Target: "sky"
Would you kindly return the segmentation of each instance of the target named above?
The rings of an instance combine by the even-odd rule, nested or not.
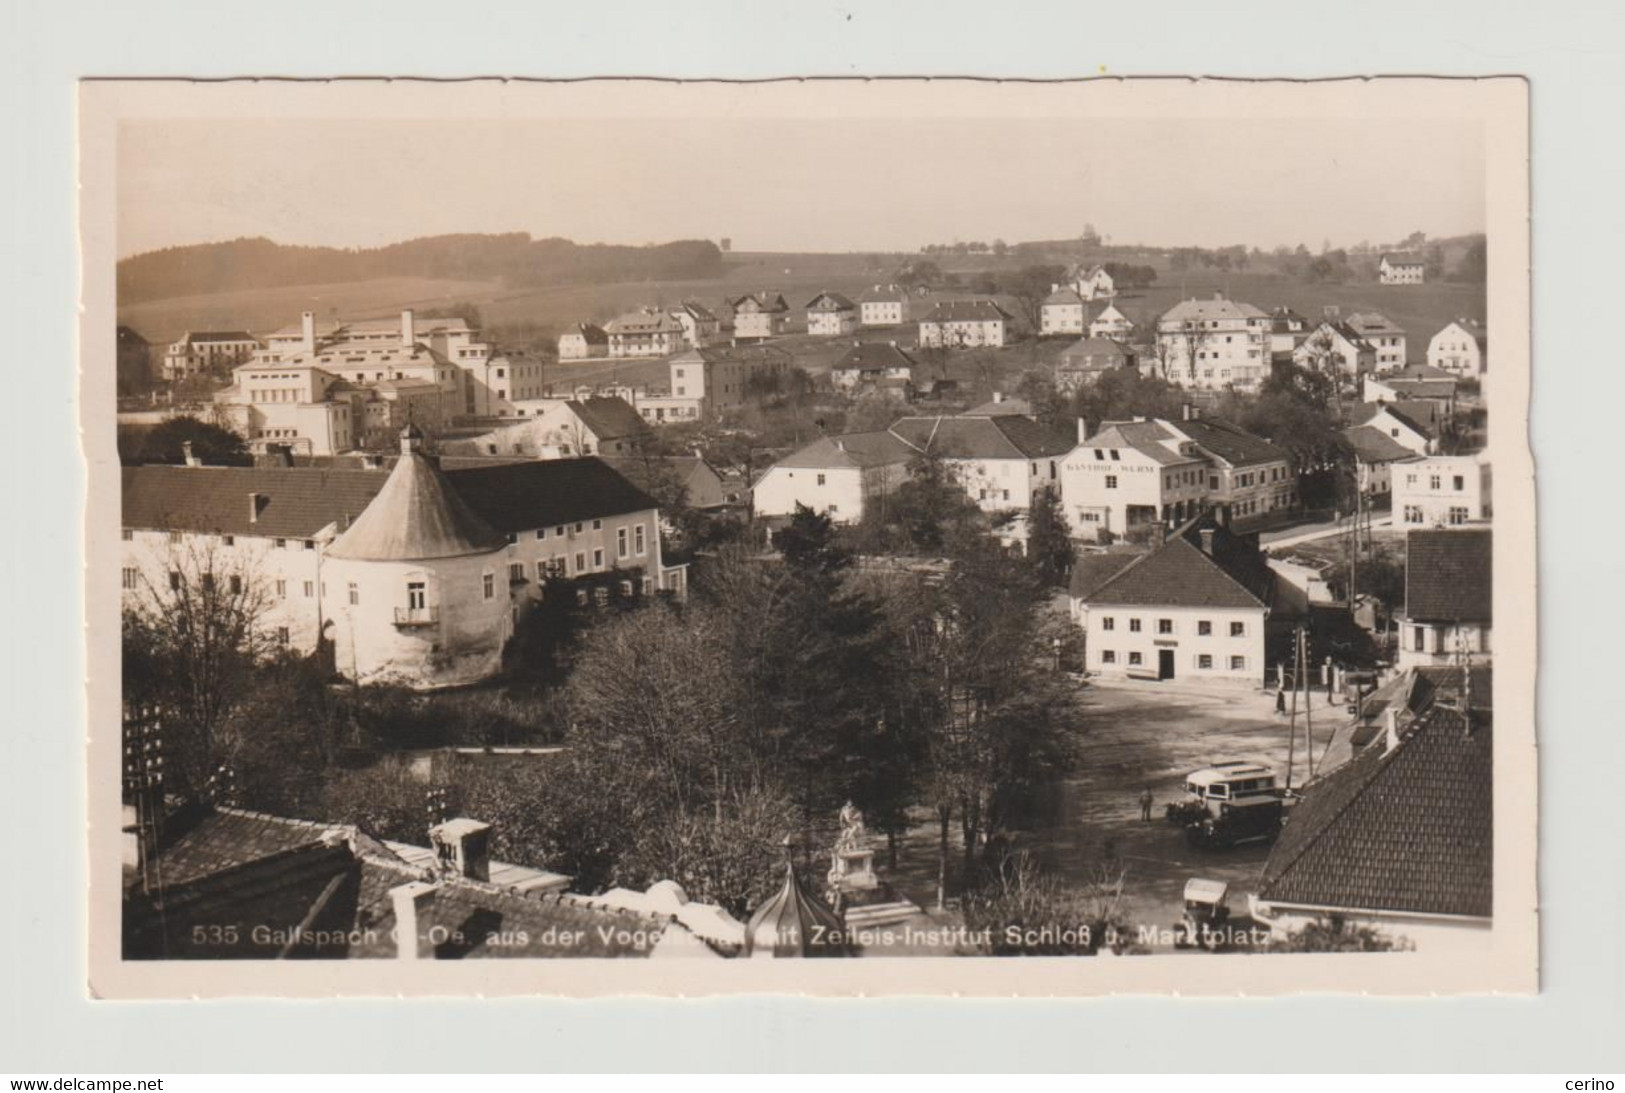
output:
[[[719,119],[295,120],[263,118],[123,122],[119,132],[119,256],[176,245],[260,235],[287,244],[365,247],[442,233],[524,232],[590,242],[633,244],[728,237],[740,251],[912,251],[928,243],[1073,238],[1090,225],[1117,244],[1263,247],[1394,242],[1418,230],[1440,237],[1484,230],[1483,132],[1456,119],[1385,119],[1380,123],[1234,119],[1032,119],[764,119],[742,124]]]

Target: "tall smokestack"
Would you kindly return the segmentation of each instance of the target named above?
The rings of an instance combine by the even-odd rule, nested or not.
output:
[[[314,353],[316,338],[314,312],[307,310],[302,313],[302,348],[305,353]]]
[[[416,344],[414,312],[411,308],[401,310],[401,329],[402,347],[409,350]]]

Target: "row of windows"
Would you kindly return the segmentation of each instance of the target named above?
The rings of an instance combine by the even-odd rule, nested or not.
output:
[[[1471,510],[1464,506],[1453,506],[1448,509],[1447,517],[1449,525],[1464,525],[1471,519]],[[1426,522],[1422,507],[1414,505],[1405,505],[1403,512],[1404,523],[1419,525]]]
[[[1455,474],[1452,478],[1452,491],[1462,493],[1465,489],[1465,476]],[[1436,491],[1443,489],[1442,483],[1443,476],[1439,474],[1430,474],[1428,489]],[[1408,473],[1406,477],[1406,485],[1412,487],[1417,486],[1420,476],[1414,473]]]
[[[1211,654],[1195,654],[1192,661],[1194,667],[1200,670],[1212,670],[1215,666],[1215,657]],[[1230,671],[1245,671],[1247,667],[1247,657],[1239,655],[1231,655],[1226,659]],[[1119,664],[1117,651],[1105,648],[1100,654],[1101,664]],[[1142,666],[1144,662],[1142,653],[1138,651],[1128,651],[1126,664],[1131,667]]]
[[[1169,618],[1158,618],[1156,622],[1156,632],[1161,635],[1171,635],[1177,633],[1176,621]],[[1229,637],[1244,637],[1246,633],[1246,623],[1242,621],[1230,621],[1229,626]],[[1213,632],[1212,620],[1197,620],[1197,636],[1211,636]],[[1138,633],[1142,631],[1142,619],[1138,617],[1128,617],[1128,632]],[[1102,616],[1100,620],[1102,631],[1115,631],[1115,616]]]

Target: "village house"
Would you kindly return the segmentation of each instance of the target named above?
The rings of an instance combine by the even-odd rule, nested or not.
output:
[[[580,323],[558,338],[557,351],[560,360],[580,360],[607,357],[609,341],[607,333],[599,326],[588,323]]]
[[[1364,402],[1396,403],[1406,407],[1422,402],[1436,403],[1437,411],[1447,418],[1454,413],[1457,381],[1453,374],[1425,365],[1412,365],[1402,369],[1378,375],[1367,374],[1363,377],[1361,395]]]
[[[894,343],[855,343],[830,372],[831,385],[837,390],[855,396],[871,393],[906,399],[912,395],[915,361]]]
[[[752,486],[753,510],[757,517],[789,517],[800,504],[840,524],[858,524],[869,505],[880,503],[907,479],[909,463],[920,454],[889,430],[822,437],[772,464]]]
[[[1060,481],[1062,508],[1074,537],[1088,542],[1109,541],[1128,535],[1149,534],[1154,526],[1180,523],[1211,507],[1238,526],[1251,520],[1296,509],[1298,502],[1297,479],[1289,453],[1226,422],[1202,417],[1191,407],[1178,422],[1162,419],[1104,422],[1093,436],[1084,437],[1080,419],[1078,443],[1062,462]]]
[[[1389,941],[1427,952],[1484,947],[1489,941],[1493,910],[1493,727],[1466,704],[1435,700],[1403,733],[1392,721],[1382,736],[1344,764],[1310,782],[1270,852],[1257,890],[1249,900],[1249,914],[1279,938],[1311,924],[1337,920],[1349,927],[1373,927]]]
[[[719,340],[721,332],[721,321],[713,312],[694,301],[684,301],[676,307],[667,309],[668,316],[682,327],[684,345],[688,348],[697,348],[710,345]]]
[[[733,314],[733,336],[739,339],[764,339],[782,335],[786,330],[789,314],[789,308],[782,294],[764,292],[742,296],[728,301],[728,305]]]
[[[1481,452],[1477,455],[1442,455],[1418,456],[1393,466],[1393,510],[1396,529],[1451,527],[1488,520],[1491,516],[1491,467]]]
[[[1346,321],[1348,327],[1373,348],[1375,356],[1375,369],[1379,374],[1404,369],[1407,363],[1407,343],[1405,330],[1378,312],[1357,312],[1349,315]]]
[[[722,474],[696,451],[694,454],[609,456],[602,459],[629,481],[650,493],[654,478],[663,477],[672,485],[682,490],[682,503],[695,510],[714,511],[731,508],[740,504],[740,499],[730,491],[728,483]]]
[[[1367,402],[1344,406],[1344,416],[1347,426],[1369,425],[1417,455],[1429,455],[1437,452],[1444,420],[1437,403],[1429,400],[1407,400],[1403,402]]]
[[[1434,334],[1429,343],[1427,361],[1429,365],[1464,379],[1477,379],[1487,371],[1487,333],[1484,325],[1477,320],[1462,318],[1453,321]]]
[[[1052,286],[1052,291],[1068,288],[1077,293],[1083,300],[1090,301],[1110,298],[1116,295],[1114,280],[1101,264],[1088,267],[1080,265],[1071,269],[1066,284]]]
[[[655,503],[600,460],[587,458],[515,462],[442,470],[414,427],[401,437],[401,457],[388,469],[336,470],[311,467],[130,466],[122,469],[123,596],[161,610],[171,595],[212,584],[252,598],[261,635],[268,643],[304,654],[328,648],[339,673],[362,682],[395,682],[418,689],[460,686],[488,678],[500,669],[502,652],[522,611],[546,595],[571,592],[581,599],[686,592],[686,568],[662,564]]]
[[[163,358],[162,375],[165,380],[177,381],[202,373],[228,370],[250,359],[262,348],[260,342],[246,331],[223,331],[187,332],[167,347]]]
[[[1106,677],[1222,683],[1254,687],[1262,685],[1266,666],[1267,628],[1276,599],[1276,578],[1258,549],[1256,536],[1237,535],[1209,514],[1200,514],[1155,540],[1144,551],[1115,551],[1083,555],[1075,565],[1069,590],[1073,617],[1085,635],[1085,672]]]
[[[1136,325],[1113,303],[1109,303],[1089,324],[1086,332],[1090,338],[1109,338],[1126,344],[1132,339]]]
[[[709,416],[742,406],[746,403],[749,386],[753,383],[769,386],[783,382],[793,362],[791,355],[769,345],[735,345],[693,348],[672,358],[669,363],[670,395],[676,408],[698,405],[699,416]]]
[[[1059,476],[1059,462],[1073,446],[1069,430],[1051,428],[1000,405],[988,413],[971,412],[955,417],[906,417],[894,423],[889,431],[918,453],[941,459],[970,499],[986,512],[1026,512],[1036,490],[1055,486]]]
[[[1392,490],[1392,477],[1394,466],[1415,458],[1415,453],[1378,428],[1367,424],[1345,428],[1342,434],[1352,450],[1355,459],[1357,476],[1357,489],[1370,499],[1387,502]]]
[[[859,296],[860,322],[863,327],[879,327],[900,325],[908,320],[910,308],[910,296],[907,291],[895,285],[884,286],[876,285]]]
[[[1299,343],[1292,353],[1292,360],[1297,366],[1357,384],[1362,377],[1377,369],[1377,350],[1349,324],[1330,314]]]
[[[447,454],[511,455],[542,459],[569,458],[580,456],[618,456],[633,453],[649,432],[649,425],[627,400],[616,397],[590,397],[579,400],[565,400],[548,403],[534,415],[474,437],[447,441],[442,445]]]
[[[1089,337],[1076,342],[1061,353],[1054,371],[1054,382],[1058,393],[1070,394],[1095,382],[1104,373],[1126,367],[1133,367],[1135,358],[1120,342],[1104,337]]]
[[[958,348],[1003,347],[1013,340],[1012,316],[992,300],[982,299],[940,302],[919,324],[919,343],[922,348]]]
[[[1085,329],[1087,308],[1083,297],[1072,287],[1061,286],[1042,301],[1040,312],[1040,335],[1048,337],[1067,335],[1081,335]]]
[[[1207,390],[1257,390],[1270,373],[1270,316],[1252,305],[1227,299],[1223,293],[1216,293],[1211,300],[1187,300],[1175,305],[1159,319],[1157,326],[1157,358],[1162,377],[1179,386]]]
[[[1385,285],[1412,285],[1424,283],[1426,263],[1419,255],[1401,253],[1389,253],[1382,255],[1379,261],[1379,282]]]
[[[1406,537],[1406,599],[1399,625],[1398,667],[1404,669],[1427,665],[1457,665],[1487,661],[1492,653],[1491,635],[1493,610],[1493,531],[1487,527],[1411,531]]]
[[[685,333],[682,324],[661,310],[644,308],[618,317],[605,326],[610,358],[631,358],[664,357],[682,350],[685,344]]]
[[[123,912],[123,951],[126,959],[375,959],[401,961],[503,958],[721,958],[741,955],[745,927],[719,906],[692,902],[676,883],[662,880],[643,892],[621,888],[593,897],[571,894],[566,875],[493,860],[494,826],[461,815],[431,824],[426,846],[376,839],[356,826],[292,819],[220,805],[197,804],[169,810],[140,798],[126,806],[132,824]]]
[[[843,294],[822,291],[805,306],[808,335],[830,337],[850,335],[858,326],[858,314],[857,305]]]

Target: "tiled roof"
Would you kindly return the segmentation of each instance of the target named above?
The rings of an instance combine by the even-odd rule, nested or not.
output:
[[[1391,389],[1398,395],[1405,398],[1422,399],[1448,399],[1454,396],[1457,383],[1452,379],[1407,379],[1390,376],[1384,376],[1377,381]]]
[[[1345,406],[1344,419],[1351,425],[1367,424],[1385,412],[1423,439],[1435,439],[1438,435],[1438,425],[1443,413],[1437,403],[1430,400],[1406,400],[1403,404],[1392,402],[1355,403]]]
[[[748,294],[729,300],[728,304],[737,312],[743,310],[758,312],[783,312],[788,310],[788,306],[782,294],[763,292],[755,294]]]
[[[209,342],[253,342],[257,344],[257,340],[250,332],[240,331],[231,331],[188,332],[184,340],[189,344],[193,344]]]
[[[1064,287],[1048,295],[1042,302],[1042,306],[1061,305],[1081,306],[1084,302],[1083,298],[1076,290],[1069,287]]]
[[[1414,530],[1407,537],[1405,616],[1411,620],[1445,622],[1489,622],[1492,618],[1493,589],[1492,574],[1493,540],[1490,528]]]
[[[540,460],[475,468],[462,468],[445,472],[448,480],[473,511],[499,533],[512,533],[591,519],[654,510],[658,503],[598,458]]]
[[[1358,459],[1366,463],[1387,462],[1410,458],[1414,453],[1394,440],[1381,430],[1368,425],[1358,425],[1343,430],[1343,435],[1353,449]]]
[[[1466,318],[1457,318],[1440,331],[1441,333],[1451,325],[1459,327],[1476,341],[1481,349],[1487,348],[1487,331],[1485,325],[1476,319]]]
[[[179,834],[161,844],[164,882],[168,884],[181,884],[276,854],[331,842],[334,836],[343,835],[343,826],[273,816],[261,813],[237,810],[221,810],[178,817]]]
[[[1349,315],[1346,321],[1348,325],[1367,338],[1374,336],[1404,336],[1405,330],[1377,312],[1361,312]]]
[[[605,325],[605,330],[608,335],[625,334],[653,334],[658,333],[679,334],[683,331],[681,325],[668,314],[658,311],[643,310],[622,315]]]
[[[883,342],[869,342],[854,345],[835,366],[836,371],[855,369],[861,371],[916,367],[916,361],[894,344]]]
[[[1208,321],[1258,319],[1268,319],[1267,314],[1251,304],[1222,298],[1180,301],[1161,316],[1160,324],[1175,324],[1190,321]]]
[[[1160,547],[1147,552],[1094,589],[1085,597],[1092,604],[1229,608],[1242,609],[1268,607],[1273,597],[1274,577],[1252,539],[1235,536],[1223,527],[1216,527],[1205,517],[1189,521]],[[1210,556],[1201,548],[1203,527],[1212,532],[1213,551]]]
[[[822,292],[806,305],[806,310],[813,311],[837,312],[855,310],[856,306],[853,301],[840,293]]]
[[[373,561],[418,561],[488,553],[506,546],[506,538],[478,516],[451,485],[434,460],[417,451],[404,453],[373,500],[327,550],[329,557]]]
[[[1290,461],[1290,453],[1221,419],[1205,418],[1168,422],[1168,428],[1186,435],[1208,453],[1233,466],[1245,466],[1273,462]]]
[[[1074,368],[1101,369],[1120,367],[1127,362],[1128,353],[1120,343],[1110,338],[1100,337],[1089,337],[1080,340],[1063,351],[1060,357],[1063,366]]]
[[[994,301],[986,299],[942,301],[921,321],[927,323],[1009,321],[1013,317]]]
[[[963,412],[958,416],[967,417],[988,417],[1008,415],[1032,415],[1031,404],[1025,399],[1015,397],[991,400]]]
[[[1265,867],[1258,893],[1264,901],[1315,907],[1488,917],[1493,910],[1493,728],[1475,722],[1471,733],[1460,711],[1435,704],[1391,750],[1375,742],[1339,768],[1309,784],[1300,803],[1294,807]]]
[[[580,323],[566,333],[580,335],[587,344],[607,344],[607,332],[602,328],[592,323]]]
[[[1389,252],[1381,255],[1380,261],[1385,261],[1390,264],[1419,265],[1425,265],[1425,261],[1420,255],[1409,252]]]
[[[769,345],[740,345],[736,346],[709,346],[692,348],[672,358],[670,363],[677,364],[692,362],[716,363],[735,362],[746,364],[787,364],[794,358],[782,348]]]
[[[1072,597],[1086,600],[1091,593],[1121,572],[1125,567],[1138,559],[1144,552],[1140,549],[1081,554],[1076,560],[1069,579],[1069,592]]]
[[[709,309],[694,301],[684,300],[673,312],[682,312],[699,322],[717,322],[717,317]]]
[[[568,403],[569,409],[601,440],[620,438],[637,435],[648,431],[649,426],[632,406],[625,399],[618,397],[593,397]]]
[[[1201,456],[1195,454],[1183,455],[1168,445],[1178,442],[1179,438],[1155,420],[1145,421],[1103,422],[1099,430],[1078,446],[1105,450],[1130,448],[1165,466],[1203,461]]]
[[[908,293],[896,286],[881,286],[877,285],[859,295],[859,303],[892,303],[905,301],[908,297]]]
[[[893,424],[891,432],[919,451],[931,451],[947,458],[993,459],[1033,458],[1059,456],[1071,450],[1075,439],[1071,430],[1044,426],[1027,417],[1009,415],[992,417],[908,417]]]
[[[125,528],[309,539],[329,525],[359,516],[382,487],[387,477],[378,471],[289,468],[152,466],[122,467],[122,524]],[[250,521],[250,494],[260,494],[257,520]]]
[[[887,430],[870,432],[841,434],[833,437],[822,437],[778,460],[774,465],[789,468],[870,467],[907,463],[918,453]]]

